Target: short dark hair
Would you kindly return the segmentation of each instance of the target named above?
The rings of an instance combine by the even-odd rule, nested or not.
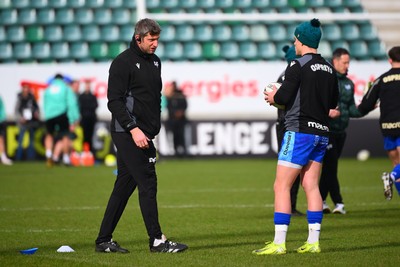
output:
[[[149,33],[151,35],[159,35],[161,32],[161,28],[157,22],[151,19],[146,18],[141,20],[140,19],[137,23],[136,22],[134,35],[139,35],[139,36],[141,39]]]
[[[333,51],[332,55],[332,59],[336,58],[340,58],[343,55],[349,55],[350,57],[350,54],[348,50],[344,48],[337,48]]]
[[[395,62],[400,62],[400,46],[396,46],[392,47],[388,52],[388,55],[391,60]]]
[[[62,74],[58,73],[54,76],[54,79],[64,79],[64,76]]]

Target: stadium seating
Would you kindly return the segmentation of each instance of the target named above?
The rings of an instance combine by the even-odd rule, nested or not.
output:
[[[36,22],[41,25],[50,25],[55,23],[55,13],[54,9],[46,8],[42,8],[38,10],[36,18],[37,21]],[[81,23],[81,21],[76,21],[79,23]]]
[[[5,28],[4,27],[0,27],[0,43],[3,42],[7,41],[7,37]]]
[[[221,44],[221,57],[226,59],[229,60],[236,60],[239,58],[240,54],[239,50],[239,46],[237,42],[226,41]]]
[[[68,6],[68,7],[77,9],[87,7],[89,7],[89,4],[86,4],[85,0],[68,0],[67,4]]]
[[[351,42],[349,47],[350,49],[350,54],[354,57],[363,59],[364,58],[369,57],[368,51],[368,47],[365,41],[357,40]]]
[[[34,43],[32,49],[32,57],[42,62],[49,59],[50,57],[50,47],[49,43]]]
[[[78,41],[79,42],[75,42],[71,43],[70,50],[70,54],[79,61],[90,58],[89,57],[89,47],[87,43]]]
[[[13,9],[3,9],[5,10],[1,10],[1,24],[6,26],[10,25],[14,25],[18,23],[18,17],[17,10]]]
[[[30,44],[26,43],[18,43],[13,46],[13,56],[18,60],[24,61],[30,59],[31,55],[31,48]]]
[[[273,60],[281,58],[283,58],[283,51],[281,54],[281,49],[277,49],[274,43],[272,42],[263,42],[256,45],[258,46],[257,50],[258,56],[261,60]],[[278,56],[282,54],[282,57]]]
[[[69,44],[64,42],[56,42],[58,43],[53,43],[51,46],[51,52],[50,50],[51,57],[57,60],[62,61],[69,58]]]
[[[84,24],[88,24],[93,23],[94,19],[94,17],[93,10],[88,8],[80,8],[75,11],[75,19],[76,23],[81,25]]]
[[[196,61],[202,59],[202,49],[201,45],[197,42],[186,42],[184,45],[183,49],[184,57],[188,60],[192,61]]]
[[[63,32],[64,40],[71,42],[78,41],[82,39],[81,29],[78,25],[74,24],[70,24],[72,25],[66,25],[64,28]]]
[[[8,62],[13,59],[13,55],[12,46],[10,43],[0,43],[0,60],[3,62]]]
[[[136,20],[136,0],[0,0],[0,46],[3,50],[0,57],[0,63],[15,62],[56,62],[109,61],[128,46],[133,34],[133,26]],[[189,21],[188,22],[160,21],[162,33],[157,53],[164,60],[176,61],[263,60],[283,60],[281,46],[293,43],[293,32],[299,21],[286,21],[279,23],[256,21],[210,21]],[[291,13],[328,12],[332,13],[349,12],[364,12],[359,0],[151,0],[146,0],[147,10],[154,13],[171,12],[188,13]],[[379,59],[386,59],[386,48],[379,38],[376,30],[369,21],[328,21],[323,24],[323,41],[320,45],[320,52],[327,56],[334,49],[340,46],[350,49],[353,57],[358,60]]]
[[[45,26],[44,31],[44,40],[50,42],[55,42],[62,41],[63,37],[62,27],[61,26],[49,25],[50,26]]]
[[[14,43],[21,42],[25,40],[25,31],[24,27],[20,26],[11,26],[7,28],[7,40]]]

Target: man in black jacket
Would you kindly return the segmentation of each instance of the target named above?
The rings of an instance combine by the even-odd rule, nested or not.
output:
[[[26,152],[27,152],[26,158],[29,160],[33,160],[35,158],[34,139],[35,130],[39,125],[39,107],[37,102],[34,96],[30,91],[30,87],[26,84],[22,84],[21,91],[17,96],[16,112],[17,122],[19,127],[18,142],[18,146],[16,154],[16,160],[22,160],[24,152],[23,143],[24,137],[26,132],[30,133],[29,134],[29,145]]]
[[[117,157],[118,173],[114,188],[108,203],[96,242],[96,252],[118,252],[125,253],[129,252],[112,239],[112,234],[122,214],[130,196],[137,187],[139,191],[139,202],[142,215],[149,237],[150,252],[163,252],[176,253],[189,248],[185,245],[169,241],[162,233],[158,218],[158,210],[156,197],[157,191],[157,177],[155,168],[156,158],[156,150],[152,140],[160,131],[161,95],[162,84],[161,75],[161,61],[154,53],[157,48],[161,30],[157,22],[150,19],[142,19],[136,23],[134,36],[129,48],[117,56],[112,63],[109,70],[108,91],[108,109],[112,112],[111,129],[112,138],[117,150]]]
[[[96,110],[98,106],[98,102],[96,97],[91,91],[91,80],[85,80],[85,88],[83,93],[79,95],[78,102],[79,100],[79,105],[80,113],[81,117],[80,124],[83,130],[84,140],[84,145],[86,142],[89,146],[90,150],[94,153],[92,142],[94,130],[97,119]]]
[[[170,95],[167,96],[167,100],[168,118],[167,125],[168,129],[172,132],[175,155],[179,157],[182,157],[187,155],[186,143],[185,138],[185,128],[187,120],[186,115],[186,111],[188,106],[186,97],[175,81],[173,81],[170,86]]]

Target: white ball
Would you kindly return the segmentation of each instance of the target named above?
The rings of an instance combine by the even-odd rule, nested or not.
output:
[[[269,83],[268,83],[265,87],[263,91],[268,93],[279,89],[280,88],[282,84],[277,82],[271,82]],[[285,106],[283,105],[279,105],[275,103],[272,105],[279,109],[285,109]]]
[[[369,156],[370,156],[370,152],[368,150],[364,149],[362,150],[360,150],[357,154],[357,159],[360,161],[364,161],[368,160]]]

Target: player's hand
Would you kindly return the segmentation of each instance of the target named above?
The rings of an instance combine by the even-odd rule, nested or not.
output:
[[[329,117],[335,119],[333,118],[338,118],[340,115],[341,114],[339,110],[337,109],[330,109],[329,112]]]
[[[270,105],[273,105],[275,103],[274,99],[275,93],[276,95],[277,90],[274,90],[269,92],[265,91],[264,92],[264,98],[266,102]]]
[[[137,127],[133,129],[130,132],[132,136],[132,138],[137,146],[142,149],[146,149],[149,148],[149,143],[147,142],[151,140]]]

